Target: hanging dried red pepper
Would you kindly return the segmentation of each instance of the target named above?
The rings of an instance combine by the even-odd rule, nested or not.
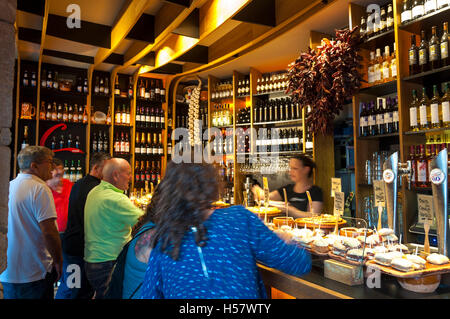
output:
[[[306,123],[310,132],[326,135],[333,132],[333,119],[342,111],[345,101],[354,95],[360,86],[361,77],[358,71],[362,59],[358,54],[358,46],[361,41],[357,27],[352,29],[336,30],[336,40],[332,41],[326,39],[315,49],[308,48],[308,51],[300,54],[299,58],[289,65],[288,77],[289,81],[288,87],[286,92],[291,94],[294,103],[298,103],[303,108],[311,105],[311,111],[307,114]]]

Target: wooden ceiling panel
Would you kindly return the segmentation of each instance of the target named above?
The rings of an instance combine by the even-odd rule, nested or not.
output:
[[[42,27],[43,17],[41,16],[18,10],[17,13],[16,18],[16,22],[19,27],[23,27],[38,30],[42,30]]]
[[[17,0],[17,10],[18,10],[30,13],[35,15],[44,16],[45,8],[45,0]]]
[[[81,28],[69,28],[67,25],[67,19],[66,17],[53,14],[49,14],[47,26],[47,34],[53,36],[73,41],[92,45],[109,49],[111,46],[111,27],[106,25],[94,23],[83,20],[81,22]]]
[[[76,0],[78,1],[70,0],[52,0],[50,3],[50,14],[53,14],[68,17],[72,11],[68,12],[67,11],[68,6],[72,4],[77,4],[80,8],[81,20],[104,25],[112,26],[122,8],[127,2],[127,0]]]
[[[72,41],[48,35],[46,35],[45,40],[44,49],[47,49],[57,51],[69,51],[75,54],[83,55],[88,56],[95,56],[98,50],[98,47],[90,45]]]

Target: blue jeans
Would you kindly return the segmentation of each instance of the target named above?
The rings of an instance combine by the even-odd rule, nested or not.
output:
[[[55,269],[52,269],[52,272],[47,274],[44,279],[28,283],[10,283],[2,282],[4,297],[4,299],[54,299],[54,283],[56,282],[57,274]]]
[[[89,282],[95,291],[95,299],[103,299],[109,284],[116,261],[114,260],[112,261],[103,262],[97,263],[90,263],[86,262],[85,267],[87,278]]]
[[[94,294],[94,290],[87,279],[83,257],[77,256],[71,256],[64,253],[63,250],[63,273],[61,277],[60,284],[56,294],[55,299],[92,299]],[[77,265],[80,271],[79,273],[80,277],[74,280],[80,279],[76,284],[80,284],[73,287],[75,272],[73,269],[68,269],[68,265]]]

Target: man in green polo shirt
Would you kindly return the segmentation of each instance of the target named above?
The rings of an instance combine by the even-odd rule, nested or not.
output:
[[[84,259],[86,263],[86,275],[91,285],[96,291],[95,298],[99,299],[103,298],[109,283],[114,266],[117,258],[124,245],[131,239],[131,232],[133,227],[144,212],[137,208],[123,192],[128,189],[132,175],[130,165],[126,160],[118,158],[113,158],[106,163],[103,170],[103,179],[100,184],[92,189],[89,193],[86,200],[84,217],[85,233],[85,240]]]

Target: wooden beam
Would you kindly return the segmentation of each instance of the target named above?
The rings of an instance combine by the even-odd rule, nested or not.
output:
[[[18,10],[34,14],[41,16],[44,16],[45,12],[45,0],[17,0],[17,10]]]
[[[179,57],[174,61],[197,63],[206,64],[207,64],[209,60],[208,59],[208,46],[196,45],[190,50]]]
[[[182,65],[177,64],[173,63],[169,63],[157,68],[150,71],[149,72],[149,73],[168,74],[177,74],[182,72]]]
[[[100,48],[97,53],[94,60],[96,61],[94,63],[96,67],[103,62],[106,58],[110,56],[123,40],[137,22],[142,14],[143,14],[148,7],[150,1],[144,0],[131,0],[126,2],[124,6],[126,6],[126,10],[121,10],[122,14],[112,28],[110,35],[110,48]]]
[[[199,16],[199,9],[197,8],[190,13],[190,15],[176,28],[171,32],[173,33],[198,39],[200,35],[199,32],[199,23],[200,25]]]
[[[155,65],[155,53],[154,51],[150,51],[146,56],[142,58],[136,63],[141,64],[154,67]]]
[[[99,24],[86,21],[81,21],[81,28],[76,28],[70,29],[67,25],[67,17],[52,14],[49,14],[48,19],[47,34],[52,36],[99,47],[111,49],[111,27],[106,25]]]
[[[103,61],[104,63],[120,65],[123,65],[124,61],[124,55],[121,54],[111,53],[110,56]]]
[[[32,28],[19,27],[18,30],[18,39],[20,40],[34,43],[39,44],[41,43],[41,30],[31,29]]]
[[[260,0],[256,1],[252,1],[233,17],[234,20],[251,23],[264,25],[273,27],[276,26],[275,5],[275,0]]]
[[[44,49],[42,54],[48,56],[70,60],[84,63],[93,64],[94,62],[94,57],[90,56],[80,55],[72,53],[59,51]]]
[[[192,0],[164,0],[167,2],[177,4],[181,6],[188,7],[191,5]]]
[[[155,17],[155,36],[156,34],[155,44],[143,45],[137,42],[131,46],[125,54],[125,59],[124,66],[126,67],[131,65],[146,55],[151,51],[156,51],[161,44],[172,35],[172,32],[196,7],[201,7],[207,0],[194,0],[189,8],[185,8],[183,9],[176,5],[171,3],[166,3],[159,11]]]
[[[134,26],[130,31],[126,37],[128,39],[132,39],[150,43],[154,43],[155,37],[155,17],[147,14],[143,14]]]

